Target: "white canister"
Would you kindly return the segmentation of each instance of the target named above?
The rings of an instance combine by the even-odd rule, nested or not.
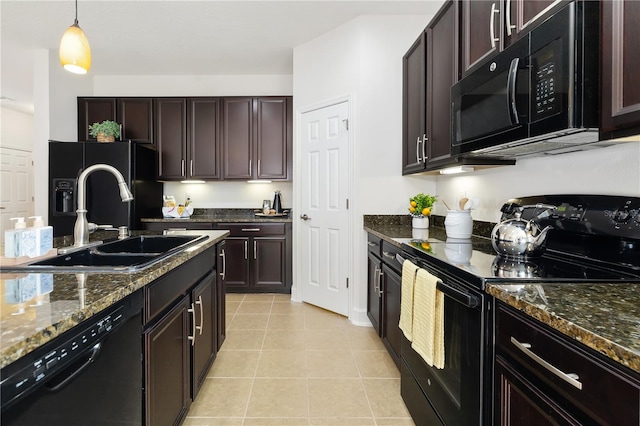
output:
[[[462,239],[471,238],[473,226],[473,221],[469,210],[449,210],[444,222],[446,231],[447,237]]]

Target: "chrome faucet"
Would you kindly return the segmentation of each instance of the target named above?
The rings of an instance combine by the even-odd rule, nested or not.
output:
[[[77,217],[74,228],[74,248],[81,248],[89,245],[89,225],[87,220],[86,199],[86,182],[88,175],[97,170],[103,170],[112,173],[116,178],[119,189],[122,202],[128,202],[134,199],[126,183],[123,176],[115,167],[104,164],[97,164],[89,167],[82,171],[78,179],[78,189],[77,187],[78,200]]]

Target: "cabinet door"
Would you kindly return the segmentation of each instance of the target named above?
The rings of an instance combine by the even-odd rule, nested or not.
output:
[[[225,241],[226,249],[225,247],[226,263],[227,267],[226,272],[226,286],[229,291],[248,289],[250,285],[249,266],[249,237],[228,237]]]
[[[186,100],[182,98],[159,98],[155,100],[154,108],[156,124],[156,140],[158,152],[159,163],[158,167],[159,179],[186,179]]]
[[[191,334],[193,338],[192,345],[192,367],[191,396],[194,401],[198,392],[207,376],[208,371],[215,358],[217,351],[217,343],[216,338],[218,331],[217,325],[216,292],[216,274],[214,270],[208,275],[207,275],[197,287],[192,290],[191,294],[192,324],[195,324],[195,330],[191,329]]]
[[[383,284],[384,294],[382,299],[383,305],[383,314],[384,320],[383,324],[384,330],[382,334],[382,340],[399,369],[400,367],[400,357],[402,332],[399,327],[401,300],[401,276],[386,265],[383,264],[382,268],[383,272]]]
[[[253,166],[252,159],[254,135],[253,129],[254,113],[255,105],[252,98],[225,98],[223,109],[223,143],[224,179],[253,179]]]
[[[383,322],[382,313],[382,297],[380,288],[383,284],[382,279],[382,264],[380,259],[370,253],[368,255],[368,276],[367,307],[367,315],[378,334],[380,337],[382,334],[382,326]]]
[[[426,148],[425,143],[426,135],[426,35],[424,32],[412,46],[403,58],[403,174],[409,174],[424,170],[426,161]]]
[[[217,344],[217,349],[219,351],[226,337],[226,275],[227,269],[226,246],[226,241],[222,240],[216,247],[218,259],[216,291],[216,302],[217,324],[217,336],[216,340]]]
[[[145,378],[146,424],[150,426],[164,424],[178,424],[187,413],[190,402],[189,394],[190,372],[190,364],[188,340],[188,331],[190,316],[187,311],[189,304],[189,298],[185,298],[159,321],[159,322],[144,333],[146,361],[145,366]]]
[[[640,2],[632,0],[622,0],[618,1],[605,1],[601,3],[602,13],[602,55],[601,59],[602,67],[601,131],[603,136],[607,138],[636,134],[640,132],[640,49],[638,49],[638,40],[640,40]]]
[[[428,136],[427,147],[427,168],[436,167],[440,164],[445,163],[451,158],[451,87],[457,80],[457,66],[456,55],[451,53],[457,51],[456,28],[456,10],[455,3],[451,1],[445,5],[431,23],[427,31],[427,123],[426,127]]]
[[[494,412],[496,417],[494,424],[505,426],[516,425],[520,426],[569,425],[577,425],[582,424],[561,408],[548,397],[525,380],[502,359],[498,358],[495,365],[495,380],[496,385],[495,398],[495,408]]]
[[[77,99],[78,105],[78,140],[81,141],[97,140],[90,136],[88,126],[94,123],[106,120],[116,120],[116,98],[84,98],[80,97]]]
[[[188,174],[189,178],[210,179],[217,179],[221,177],[220,168],[219,150],[220,128],[221,99],[217,98],[193,98],[189,100],[189,105],[188,118],[189,116]]]
[[[151,98],[118,98],[117,103],[118,123],[122,125],[121,140],[130,140],[142,143],[153,143],[153,107]]]
[[[501,42],[500,38],[501,30],[501,0],[463,0],[461,3],[461,42],[462,74],[465,75],[469,69],[486,58],[499,51]]]
[[[255,157],[257,162],[255,175],[257,179],[288,179],[288,141],[291,136],[289,129],[291,127],[289,118],[291,114],[290,107],[288,107],[288,98],[257,98],[256,103],[257,112],[256,121],[256,153]]]
[[[252,237],[253,271],[253,277],[254,291],[277,291],[277,289],[285,288],[287,284],[286,257],[286,241],[285,237],[277,238]]]

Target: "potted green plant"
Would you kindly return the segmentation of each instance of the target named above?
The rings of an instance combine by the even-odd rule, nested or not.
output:
[[[98,142],[113,142],[116,138],[120,138],[120,124],[114,121],[106,120],[99,123],[98,122],[94,123],[89,126],[90,135],[96,138]]]
[[[412,217],[412,226],[415,228],[429,228],[429,223],[428,216],[430,215],[434,203],[437,202],[437,196],[433,196],[428,194],[419,193],[409,199],[410,205],[408,209],[409,213]]]

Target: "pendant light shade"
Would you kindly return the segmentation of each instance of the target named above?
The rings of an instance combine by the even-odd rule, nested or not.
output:
[[[68,28],[63,35],[60,43],[59,54],[60,62],[65,69],[76,74],[86,74],[90,68],[91,64],[91,53],[88,40],[78,24],[77,15],[77,0],[76,1],[76,17],[73,25]]]

